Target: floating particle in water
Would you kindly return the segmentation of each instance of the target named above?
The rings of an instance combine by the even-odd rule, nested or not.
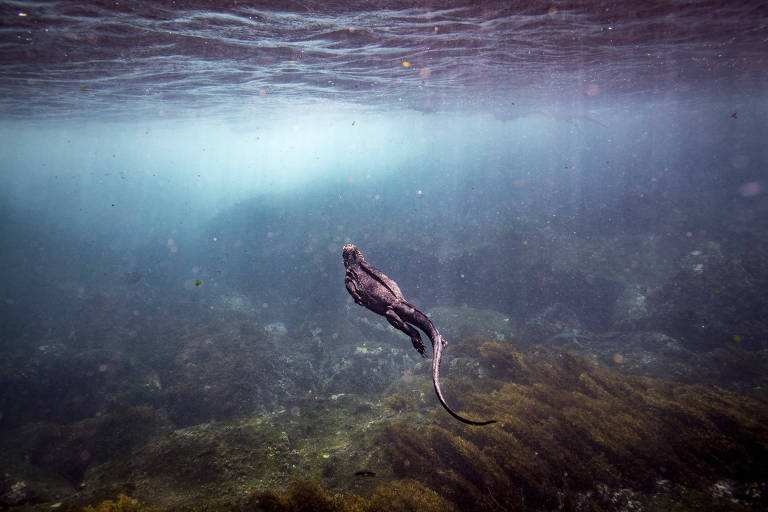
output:
[[[411,67],[411,63],[408,61],[403,61],[402,64],[402,66],[406,68],[410,68]]]
[[[733,156],[730,160],[730,164],[735,168],[740,169],[744,169],[748,167],[750,163],[750,157],[743,154]],[[755,183],[760,183],[758,182],[752,182]]]
[[[765,190],[763,183],[759,181],[755,181],[742,184],[738,189],[739,194],[743,197],[751,197],[756,196],[762,194]]]
[[[195,282],[195,286],[200,286],[202,284],[200,280],[196,280]]]

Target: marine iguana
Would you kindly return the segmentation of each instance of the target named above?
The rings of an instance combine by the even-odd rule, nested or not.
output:
[[[368,263],[354,244],[346,244],[343,249],[343,262],[346,270],[345,277],[345,286],[356,303],[386,318],[391,325],[409,336],[414,347],[422,356],[426,358],[424,345],[416,326],[429,336],[433,349],[432,377],[435,390],[441,405],[456,419],[469,425],[485,425],[496,422],[496,420],[477,422],[462,417],[450,409],[442,394],[439,383],[439,369],[443,348],[447,344],[429,318],[405,300],[399,286],[385,274]]]

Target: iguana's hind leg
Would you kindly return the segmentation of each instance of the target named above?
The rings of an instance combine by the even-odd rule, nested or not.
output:
[[[419,332],[413,327],[403,321],[392,309],[386,311],[385,316],[389,323],[395,328],[403,332],[409,336],[415,349],[420,353],[422,357],[426,357],[425,352],[425,347],[423,343]]]

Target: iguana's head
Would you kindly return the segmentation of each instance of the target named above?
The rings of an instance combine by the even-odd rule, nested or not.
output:
[[[362,255],[358,249],[354,244],[346,244],[343,248],[343,262],[346,269],[349,265],[363,261]]]

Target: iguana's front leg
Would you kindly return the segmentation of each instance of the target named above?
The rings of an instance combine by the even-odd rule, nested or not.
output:
[[[359,305],[364,305],[362,301],[361,297],[353,279],[346,275],[345,280],[345,286],[349,293],[352,297],[355,303]]]

